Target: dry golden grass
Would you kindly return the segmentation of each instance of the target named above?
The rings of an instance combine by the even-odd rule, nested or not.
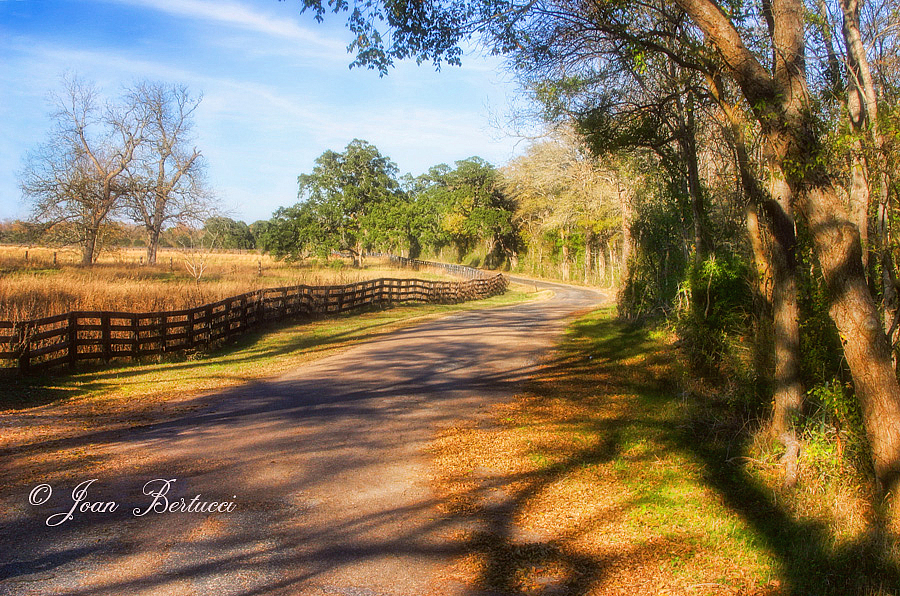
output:
[[[14,321],[31,319],[78,310],[112,310],[132,312],[148,312],[189,308],[261,288],[303,284],[312,285],[345,284],[382,277],[436,277],[429,273],[394,269],[384,259],[369,259],[364,268],[356,269],[341,261],[334,261],[327,267],[305,264],[287,264],[254,252],[234,253],[220,252],[201,255],[205,270],[198,281],[187,266],[198,257],[173,249],[160,249],[157,266],[144,265],[144,249],[123,249],[103,254],[98,263],[89,268],[78,265],[79,255],[74,250],[0,245],[0,320]]]

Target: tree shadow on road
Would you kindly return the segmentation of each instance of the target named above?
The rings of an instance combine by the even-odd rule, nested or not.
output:
[[[193,352],[178,352],[148,357],[142,363],[114,359],[108,364],[82,364],[72,372],[59,369],[47,374],[35,374],[20,376],[11,371],[4,371],[0,388],[0,410],[21,410],[45,405],[91,393],[98,393],[120,387],[130,379],[138,381],[149,374],[159,375],[185,373],[183,380],[192,372],[195,376],[206,367],[254,365],[300,352],[310,358],[348,344],[376,339],[404,324],[401,320],[416,321],[419,316],[441,310],[440,306],[420,304],[407,304],[402,306],[403,320],[389,314],[394,307],[369,309],[329,316],[303,317],[248,333],[226,342],[221,342],[210,349]]]

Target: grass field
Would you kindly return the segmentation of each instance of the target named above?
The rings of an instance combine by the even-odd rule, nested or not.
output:
[[[814,595],[883,595],[900,593],[900,569],[878,537],[877,524],[867,501],[860,495],[833,503],[834,494],[816,494],[817,510],[795,506],[805,496],[783,492],[778,484],[765,481],[743,457],[753,434],[729,427],[707,398],[683,392],[684,368],[669,333],[627,326],[607,308],[575,321],[557,352],[517,400],[496,407],[486,419],[447,429],[434,444],[433,484],[446,512],[468,528],[456,537],[461,549],[471,554],[460,560],[455,572],[459,582],[474,583],[493,593],[600,595],[668,594]]]
[[[0,320],[13,321],[32,319],[77,310],[123,310],[131,312],[147,312],[190,308],[260,288],[303,284],[312,285],[346,284],[379,277],[435,279],[440,277],[432,273],[391,268],[385,259],[369,259],[363,268],[352,268],[343,260],[333,260],[327,265],[314,261],[301,264],[287,264],[254,252],[193,254],[172,249],[161,249],[156,266],[141,264],[145,252],[141,249],[126,249],[105,253],[97,264],[90,268],[79,266],[75,251],[40,247],[0,246]],[[200,263],[205,268],[198,280],[190,271]]]

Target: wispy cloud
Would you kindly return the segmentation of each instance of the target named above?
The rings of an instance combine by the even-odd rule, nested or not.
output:
[[[229,1],[187,0],[108,0],[116,3],[130,5],[154,10],[176,16],[223,24],[234,28],[252,31],[261,34],[273,36],[314,44],[330,50],[344,50],[342,44],[301,26],[295,21],[289,18],[276,17],[262,12],[242,3]]]

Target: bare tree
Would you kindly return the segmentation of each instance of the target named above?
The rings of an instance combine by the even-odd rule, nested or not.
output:
[[[156,264],[160,233],[171,222],[188,223],[201,221],[211,213],[209,193],[204,184],[204,164],[201,153],[197,148],[189,146],[192,140],[193,115],[202,97],[191,97],[185,86],[146,82],[141,82],[128,91],[128,101],[146,122],[145,141],[129,169],[132,191],[127,197],[126,206],[131,218],[144,226],[147,234],[147,264]]]
[[[82,264],[89,265],[94,262],[97,252],[97,240],[103,223],[118,206],[128,190],[125,172],[134,157],[136,149],[141,142],[145,124],[132,107],[120,108],[101,104],[96,87],[73,76],[63,77],[64,93],[54,96],[55,111],[52,116],[55,124],[48,141],[29,154],[19,180],[24,197],[32,203],[34,219],[49,226],[66,225],[73,229],[82,248]]]

